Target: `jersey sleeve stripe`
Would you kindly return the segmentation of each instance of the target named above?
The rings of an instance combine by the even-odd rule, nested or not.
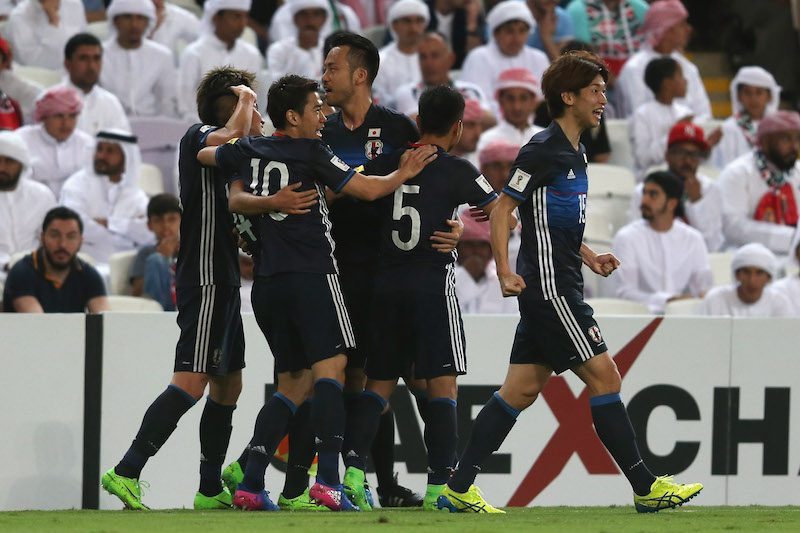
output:
[[[355,174],[356,173],[355,169],[351,168],[348,172],[344,179],[342,181],[334,190],[334,192],[339,193],[346,185],[352,178]]]
[[[526,198],[521,194],[511,189],[507,186],[502,189],[502,192],[516,199],[521,202],[524,202]]]
[[[477,207],[483,207],[488,204],[494,200],[499,196],[494,192],[489,195],[481,202],[477,204],[476,203]]]

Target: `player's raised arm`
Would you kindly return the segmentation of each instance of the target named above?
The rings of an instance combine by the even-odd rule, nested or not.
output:
[[[501,193],[499,198],[490,210],[491,244],[503,295],[507,297],[519,295],[526,286],[522,277],[516,274],[511,270],[508,258],[508,246],[510,234],[509,221],[520,202],[505,193]]]
[[[363,200],[371,201],[390,194],[406,181],[414,177],[428,164],[436,159],[437,148],[432,145],[427,145],[405,152],[400,160],[399,168],[386,176],[366,176],[356,172],[342,189],[344,193]]]
[[[255,108],[256,101],[257,97],[255,92],[245,85],[238,85],[230,88],[231,93],[236,96],[237,100],[233,113],[228,120],[223,128],[220,128],[213,131],[205,138],[205,146],[217,146],[223,144],[231,139],[245,136],[251,134],[254,121],[260,123],[260,116]],[[216,107],[225,106],[225,102],[220,97],[214,104],[216,113]]]

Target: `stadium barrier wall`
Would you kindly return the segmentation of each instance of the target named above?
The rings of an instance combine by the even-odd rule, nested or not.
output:
[[[800,367],[795,336],[800,321],[712,318],[599,317],[602,332],[623,375],[623,394],[646,461],[656,473],[677,473],[681,480],[702,481],[707,487],[695,502],[700,505],[800,505],[800,401],[796,392]],[[4,370],[2,422],[0,488],[0,509],[120,508],[119,501],[99,491],[99,474],[116,463],[130,444],[147,406],[168,384],[178,330],[174,314],[119,314],[100,316],[63,315],[35,316],[0,315],[0,351]],[[536,404],[522,415],[508,440],[486,463],[478,482],[491,502],[501,505],[629,505],[631,490],[594,433],[583,383],[569,373],[553,378]],[[459,422],[462,445],[480,408],[504,378],[516,319],[502,316],[465,316],[469,374],[460,379]],[[153,508],[190,507],[198,479],[198,428],[203,399],[181,421],[175,433],[145,469],[143,478],[152,484],[144,499]],[[253,420],[272,387],[272,359],[251,314],[244,319],[247,347],[244,389],[235,416],[229,458],[235,458],[251,436]],[[401,389],[392,403],[397,415],[397,468],[403,483],[421,492],[425,485],[425,458],[421,423],[409,395]],[[283,475],[270,467],[266,486],[276,496],[282,486]]]

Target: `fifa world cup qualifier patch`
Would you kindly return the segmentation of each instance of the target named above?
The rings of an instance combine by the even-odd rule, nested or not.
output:
[[[487,179],[481,174],[475,179],[476,183],[480,186],[482,190],[488,194],[492,193],[493,189]]]
[[[524,191],[531,178],[531,174],[523,171],[520,169],[516,169],[509,182],[508,187],[521,193]]]
[[[351,168],[342,160],[337,156],[334,155],[330,161],[332,164],[338,168],[343,171],[347,171]]]

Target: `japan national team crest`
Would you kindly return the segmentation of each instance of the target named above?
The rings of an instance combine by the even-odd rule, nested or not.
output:
[[[365,145],[365,154],[368,159],[372,160],[383,153],[383,149],[384,143],[379,139],[369,139]]]
[[[590,327],[587,331],[588,335],[598,345],[602,343],[603,339],[600,330],[598,326],[595,325]]]

